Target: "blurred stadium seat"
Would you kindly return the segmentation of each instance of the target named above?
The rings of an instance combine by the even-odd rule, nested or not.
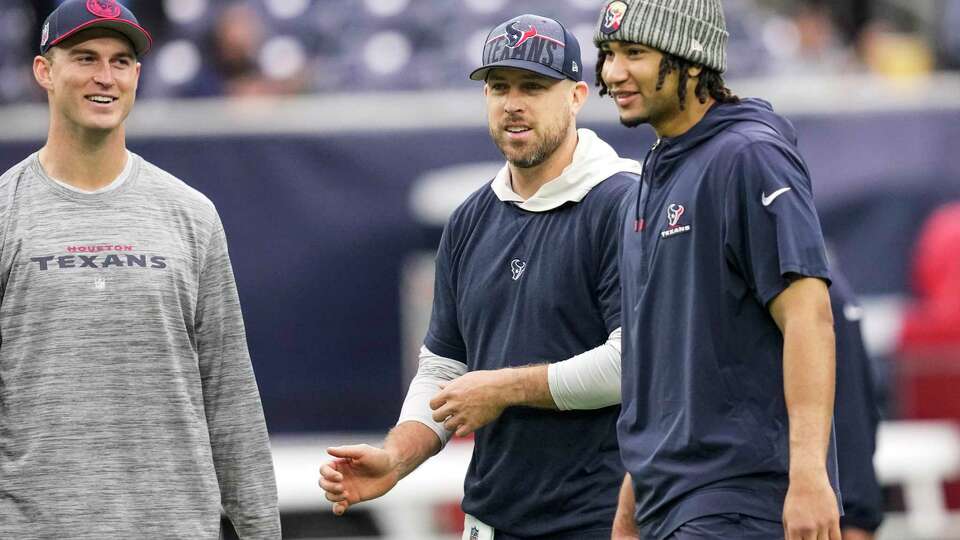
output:
[[[445,0],[441,1],[407,0],[127,0],[157,40],[141,84],[141,97],[205,97],[214,95],[287,94],[429,89],[467,87],[464,75],[479,64],[478,44],[493,24],[520,12],[538,13],[561,20],[582,40],[589,66],[595,57],[590,43],[599,3],[592,0]],[[812,66],[800,59],[807,26],[792,18],[801,2],[762,0],[728,0],[724,3],[730,32],[729,77],[753,76]],[[0,104],[42,99],[30,75],[30,63],[41,19],[56,2],[47,0],[5,0],[0,7]],[[957,0],[934,0],[941,15],[916,29],[919,45],[937,51],[943,66],[958,66],[960,52],[956,30],[960,11]],[[250,41],[250,64],[242,75],[216,58],[217,42],[226,32],[219,23],[237,11],[239,5],[250,15],[246,24],[233,19],[230,26],[247,25],[241,33]],[[822,32],[840,32],[841,16],[828,10],[824,22],[834,28],[813,29]],[[847,70],[854,64],[834,64],[819,57],[820,69]],[[832,46],[854,53],[859,49],[848,39],[838,39]],[[877,1],[869,5],[901,5],[895,0]],[[905,38],[880,40],[894,47]],[[241,84],[229,84],[236,77],[245,77]],[[871,12],[887,13],[879,7]]]

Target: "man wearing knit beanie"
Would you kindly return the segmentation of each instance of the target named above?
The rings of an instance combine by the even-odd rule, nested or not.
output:
[[[630,192],[621,230],[622,348],[622,412],[617,426],[622,458],[627,469],[614,534],[658,540],[735,539],[839,540],[839,495],[832,418],[835,378],[835,344],[828,290],[830,275],[807,167],[798,151],[793,126],[762,100],[737,98],[724,85],[727,34],[720,0],[614,0],[603,5],[594,39],[600,50],[596,83],[615,100],[622,124],[631,127],[649,123],[659,138],[645,157],[641,183]]]

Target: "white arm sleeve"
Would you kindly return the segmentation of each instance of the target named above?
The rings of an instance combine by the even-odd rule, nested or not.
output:
[[[403,404],[397,424],[408,421],[416,421],[425,425],[435,432],[444,447],[454,432],[445,429],[442,424],[433,420],[429,402],[440,390],[440,384],[451,381],[466,373],[467,369],[464,363],[449,358],[438,356],[423,346],[420,350],[418,370],[410,385]]]
[[[610,335],[607,342],[595,348],[560,362],[548,365],[548,381],[550,392],[559,410],[575,410],[596,409],[621,403],[621,328],[617,328]]]

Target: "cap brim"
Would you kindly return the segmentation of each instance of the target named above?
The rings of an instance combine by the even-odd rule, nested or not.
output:
[[[569,78],[568,76],[558,71],[539,63],[526,60],[516,59],[508,59],[482,66],[470,73],[469,79],[481,81],[485,80],[490,70],[500,68],[509,68],[520,69],[533,72],[549,78],[560,80]]]
[[[82,31],[94,28],[106,28],[122,34],[130,40],[138,57],[149,51],[152,45],[152,38],[148,32],[136,23],[125,19],[96,19],[83,24],[63,34],[49,44],[47,48],[52,47],[66,40]]]

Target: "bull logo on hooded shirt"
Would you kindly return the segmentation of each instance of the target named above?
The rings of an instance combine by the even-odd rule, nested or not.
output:
[[[660,232],[661,238],[668,238],[690,232],[693,226],[688,222],[685,226],[680,224],[680,220],[685,212],[685,207],[680,204],[672,203],[667,208],[667,221],[668,227]]]
[[[510,267],[511,267],[512,279],[515,281],[519,280],[523,273],[526,267],[526,262],[521,260],[521,259],[512,259]]]
[[[670,227],[675,227],[677,226],[682,215],[684,214],[685,210],[684,206],[679,204],[671,204],[667,210],[668,223]]]
[[[610,34],[619,30],[628,7],[625,2],[619,0],[609,3],[605,10],[603,17],[603,22],[601,26],[601,32],[605,34]]]
[[[506,27],[506,46],[511,49],[515,49],[523,45],[528,40],[538,35],[535,25],[529,25],[528,29],[524,31],[519,30],[519,22],[514,21]]]

